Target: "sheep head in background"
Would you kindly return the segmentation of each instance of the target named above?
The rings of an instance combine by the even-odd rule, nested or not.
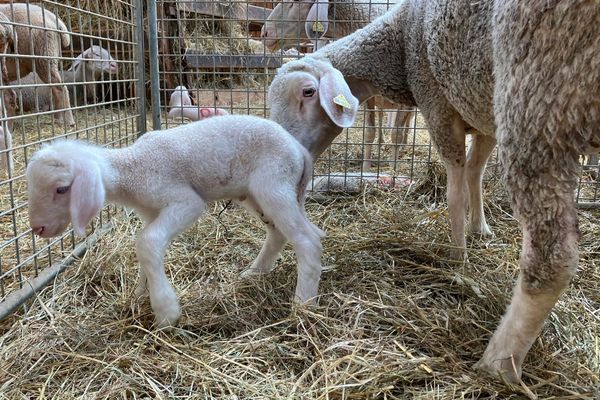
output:
[[[187,118],[196,121],[215,116],[220,116],[229,115],[229,112],[221,108],[215,107],[194,106],[188,90],[185,86],[177,86],[174,90],[170,97],[169,107],[171,108],[168,114],[169,118]]]
[[[94,216],[100,211],[105,199],[105,191],[102,183],[98,166],[102,159],[94,159],[93,153],[82,153],[78,151],[77,142],[62,141],[53,146],[45,146],[35,153],[28,165],[26,175],[28,183],[29,213],[30,226],[38,236],[46,238],[52,237],[62,234],[71,221],[75,233],[79,236],[84,236],[86,227]]]
[[[270,109],[270,118],[283,126],[294,135],[294,137],[308,149],[315,160],[344,128],[352,126],[358,112],[359,100],[352,93],[342,74],[337,70],[331,67],[330,61],[304,57],[300,62],[294,61],[289,62],[282,66],[269,88],[268,97],[268,105]]]
[[[107,50],[97,45],[93,45],[81,54],[75,58],[72,65],[68,70],[73,72],[82,63],[92,63],[90,70],[94,71],[94,74],[100,75],[104,73],[109,74],[115,74],[118,70],[118,65]]]

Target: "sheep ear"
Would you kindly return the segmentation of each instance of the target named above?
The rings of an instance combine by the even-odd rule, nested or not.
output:
[[[315,3],[311,7],[307,15],[305,26],[305,31],[308,38],[314,40],[319,39],[325,35],[328,30],[328,9],[329,5],[328,0],[315,0]]]
[[[341,72],[336,69],[332,68],[321,77],[319,85],[319,97],[321,106],[336,125],[340,127],[345,128],[352,126],[356,117],[359,105],[359,101],[352,93]]]
[[[103,205],[105,197],[105,191],[98,165],[90,160],[79,160],[75,163],[74,170],[74,177],[70,192],[70,210],[71,220],[74,231],[77,236],[84,236],[86,227],[90,222],[99,212]]]

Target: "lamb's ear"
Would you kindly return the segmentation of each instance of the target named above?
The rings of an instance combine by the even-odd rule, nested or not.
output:
[[[305,26],[305,31],[308,38],[314,40],[319,39],[325,35],[328,30],[328,10],[329,4],[328,0],[315,0],[315,3],[311,7],[307,15]]]
[[[96,163],[90,160],[77,160],[74,165],[74,179],[70,191],[70,210],[71,220],[74,231],[77,236],[84,236],[86,227],[90,222],[99,212],[104,204],[105,196],[105,191],[99,167]]]
[[[352,93],[341,72],[331,67],[321,78],[319,84],[319,98],[321,106],[334,123],[338,126],[344,128],[352,126],[356,117],[359,105],[359,101]]]

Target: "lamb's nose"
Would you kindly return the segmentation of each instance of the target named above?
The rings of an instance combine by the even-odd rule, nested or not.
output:
[[[42,234],[45,228],[44,226],[42,226],[38,227],[32,228],[33,233],[39,236]]]
[[[268,37],[268,33],[266,29],[265,30],[264,25],[261,29],[261,35],[259,35],[263,38],[264,38]]]

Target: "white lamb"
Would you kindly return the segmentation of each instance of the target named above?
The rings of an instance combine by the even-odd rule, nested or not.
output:
[[[71,222],[76,235],[84,235],[86,226],[107,201],[133,207],[147,223],[137,238],[136,253],[141,266],[139,284],[135,293],[139,296],[148,288],[157,326],[162,327],[176,324],[180,316],[180,309],[174,289],[167,279],[163,266],[164,254],[171,240],[191,226],[205,211],[207,203],[222,199],[233,199],[264,221],[267,227],[267,238],[258,256],[243,275],[263,274],[269,272],[287,240],[293,244],[298,261],[298,278],[294,300],[303,303],[312,301],[317,294],[321,271],[321,237],[325,234],[309,221],[304,210],[305,191],[312,172],[312,158],[303,146],[279,125],[271,121],[251,116],[225,116],[179,126],[168,130],[147,133],[128,148],[108,149],[78,141],[58,141],[43,147],[32,156],[27,169],[30,226],[35,234],[45,238],[60,235]]]
[[[227,115],[229,114],[225,109],[214,107],[202,107],[193,105],[188,90],[185,86],[177,86],[171,95],[169,104],[170,110],[168,114],[169,118],[187,118],[196,121],[210,117]]]

